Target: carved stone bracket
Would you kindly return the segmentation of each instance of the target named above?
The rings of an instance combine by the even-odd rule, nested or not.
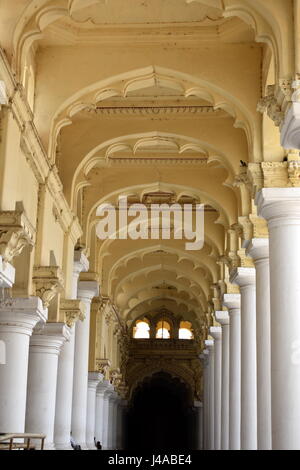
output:
[[[108,359],[104,359],[98,358],[96,360],[96,370],[105,376],[106,372],[109,368],[111,364],[109,360]]]
[[[112,369],[110,372],[110,380],[113,386],[114,386],[116,390],[121,383],[122,379],[122,374],[120,373],[120,369],[116,368],[117,369]]]
[[[285,162],[270,162],[254,163],[250,164],[248,169],[250,178],[254,189],[253,193],[253,197],[264,187],[266,188],[279,187],[283,188],[288,187],[300,187],[300,167],[299,150],[294,151],[290,151]]]
[[[85,317],[85,306],[84,302],[83,302],[78,299],[61,299],[60,302],[60,311],[62,315],[62,317],[67,326],[72,327],[73,327],[76,322],[78,319],[83,320]]]
[[[33,246],[35,238],[35,230],[28,219],[24,211],[14,210],[16,211],[0,211],[0,254],[2,257],[4,262],[10,262],[16,256],[20,255],[24,247],[28,245]]]
[[[35,266],[33,270],[33,282],[35,286],[36,295],[42,299],[44,307],[48,307],[51,301],[58,292],[62,291],[64,284],[64,280],[63,273],[58,266]]]

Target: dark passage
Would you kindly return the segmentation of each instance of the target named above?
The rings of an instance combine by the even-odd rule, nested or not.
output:
[[[192,405],[192,400],[191,393],[188,387],[178,379],[172,377],[168,374],[160,371],[144,381],[141,385],[137,387],[134,393],[128,410],[126,430],[126,449],[131,450],[138,450],[155,451],[160,449],[165,450],[191,450],[195,448],[196,436],[195,415]]]

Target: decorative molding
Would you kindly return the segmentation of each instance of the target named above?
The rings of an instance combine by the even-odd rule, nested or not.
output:
[[[242,227],[242,236],[243,240],[250,240],[254,238],[268,238],[269,234],[266,220],[256,215],[251,214],[248,216],[242,216],[238,218],[240,226]]]
[[[122,375],[119,368],[114,369],[110,370],[110,379],[111,383],[114,387],[116,390],[121,383],[122,381]]]
[[[106,359],[96,358],[96,370],[105,376],[106,374],[106,372],[109,368],[111,364],[110,360],[108,359]]]
[[[61,225],[66,233],[68,232],[75,242],[83,234],[78,219],[70,208],[64,195],[62,190],[62,186],[56,165],[51,166],[39,135],[33,121],[34,117],[26,98],[23,86],[16,81],[6,57],[2,49],[0,47],[0,76],[3,78],[6,85],[6,91],[8,98],[8,105],[19,128],[21,135],[20,145],[26,159],[35,176],[38,183],[46,185],[54,201]]]
[[[35,285],[35,289],[36,295],[42,299],[44,307],[48,307],[50,305],[51,301],[57,293],[62,291],[64,284],[64,278],[62,270],[57,266],[35,266],[33,269],[33,282]]]
[[[85,318],[85,306],[84,302],[83,302],[78,299],[60,299],[60,312],[62,315],[63,320],[69,328],[73,327],[77,320],[80,319],[82,322]]]
[[[122,117],[126,118],[131,117],[137,117],[139,118],[144,117],[148,118],[151,117],[152,119],[156,116],[160,117],[172,115],[172,119],[177,116],[181,118],[185,116],[189,118],[196,115],[213,115],[213,117],[222,117],[227,116],[225,112],[212,106],[190,105],[180,105],[158,106],[145,105],[141,106],[137,105],[133,106],[99,106],[88,105],[84,112],[90,114],[103,115],[106,117]]]
[[[0,211],[0,254],[2,257],[4,262],[11,262],[14,257],[20,255],[25,246],[33,246],[35,239],[35,230],[26,215],[24,210],[20,211],[16,210],[14,211]]]

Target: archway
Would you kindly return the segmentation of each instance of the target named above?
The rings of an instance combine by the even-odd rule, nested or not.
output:
[[[197,436],[195,412],[193,408],[192,394],[188,386],[177,378],[174,378],[168,373],[161,371],[145,379],[142,383],[138,385],[133,393],[132,398],[129,404],[126,425],[126,448],[131,451],[131,449],[149,451],[155,449],[172,450],[188,450],[195,449]]]

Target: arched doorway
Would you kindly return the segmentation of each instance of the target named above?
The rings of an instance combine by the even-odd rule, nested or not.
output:
[[[196,434],[196,427],[195,414],[193,407],[192,395],[189,387],[177,378],[173,378],[170,374],[161,371],[144,380],[135,390],[130,401],[129,406],[126,425],[126,448],[132,450],[151,450],[156,449],[172,450],[186,450],[195,448]]]

